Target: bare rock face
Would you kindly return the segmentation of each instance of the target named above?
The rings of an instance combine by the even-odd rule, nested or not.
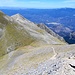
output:
[[[43,29],[47,32],[60,40],[65,42],[65,39],[64,41],[63,37],[60,36],[54,32],[45,25],[41,23],[36,25],[41,28],[42,29]]]

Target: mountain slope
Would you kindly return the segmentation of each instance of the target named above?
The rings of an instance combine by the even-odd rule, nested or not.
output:
[[[74,55],[75,51],[74,52],[75,48],[75,45],[69,45],[71,46],[67,45],[45,45],[43,46],[34,48],[30,46],[24,47],[19,48],[19,49],[8,54],[3,57],[3,59],[0,59],[0,65],[1,63],[0,70],[0,74],[3,75],[18,75],[16,74],[21,75],[44,75],[42,74],[49,75],[60,75],[61,72],[63,74],[61,75],[66,75],[66,74],[70,75],[74,75],[75,74],[74,70],[69,64],[73,65],[74,67],[75,65]],[[69,69],[69,73],[68,71]]]
[[[75,42],[75,38],[72,37],[72,40],[70,37],[70,33],[74,32],[75,30],[75,9],[71,8],[67,8],[53,9],[40,9],[42,10],[38,9],[17,9],[19,10],[15,9],[9,9],[5,8],[7,9],[0,9],[3,10],[6,14],[11,15],[18,13],[19,13],[31,21],[32,21],[38,24],[39,23],[43,23],[49,27],[51,28],[49,29],[52,29],[55,33],[56,31],[56,35],[57,34],[64,38],[66,41],[67,42],[70,44],[74,44]],[[51,24],[52,23],[54,24]]]
[[[54,32],[49,28],[45,25],[41,23],[36,25],[41,28],[42,29],[43,29],[47,32],[55,37],[56,37],[60,40],[65,42],[65,39],[64,41],[63,37],[60,36]]]
[[[11,17],[10,17],[6,15],[1,12],[0,13],[1,16],[0,17],[1,18],[0,23],[1,34],[0,43],[0,56],[1,56],[10,52],[20,47],[30,45],[34,46],[38,46],[39,44],[39,47],[41,43],[41,45],[46,44],[64,44],[63,41],[61,41],[58,39],[49,34],[45,31],[36,26],[36,25],[28,20],[23,18],[21,15],[17,14]]]
[[[34,36],[33,33],[30,33],[34,31],[38,33],[36,34],[40,33],[38,36],[41,37],[39,35],[42,34],[44,35],[42,35],[43,37],[42,37],[45,42],[45,40],[50,42],[49,43],[51,42],[51,44],[53,44],[50,40],[51,38],[53,42],[54,39],[57,39],[59,42],[59,39],[55,37],[54,38],[52,34],[50,35],[45,31],[41,29],[36,25],[32,22],[26,19],[22,16],[18,14],[17,14],[13,16],[11,16],[18,24],[22,26],[26,29],[29,29],[27,30],[31,32],[29,32],[31,35],[32,36],[36,37],[36,38],[39,39],[39,38],[35,36],[37,36],[37,35],[34,34]],[[50,39],[47,38],[48,36],[49,38]],[[63,42],[62,40],[61,42]],[[45,36],[46,37],[44,37],[44,36]],[[41,40],[42,40],[42,39],[41,38]],[[48,43],[48,42],[47,41],[47,43]]]
[[[19,14],[14,15],[10,17],[6,15],[1,12],[1,18],[4,20],[0,20],[0,75],[61,75],[59,74],[66,75],[75,75],[74,69],[75,63],[75,45],[70,45],[66,44],[63,40],[59,40],[57,36],[55,37],[56,33],[55,35],[51,30],[51,32],[50,34],[43,29],[42,29],[32,22],[24,18]]]

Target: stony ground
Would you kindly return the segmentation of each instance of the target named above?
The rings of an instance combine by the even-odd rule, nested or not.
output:
[[[0,14],[0,75],[75,75],[75,45],[69,45],[65,42],[61,40],[60,40],[52,35],[53,33],[51,34],[47,34],[49,33],[42,29],[41,29],[35,24],[32,22],[31,22],[23,17],[21,15],[17,14],[11,17],[4,15],[1,11]]]
[[[6,55],[2,58],[0,60],[0,65],[1,63],[0,70],[0,75],[75,75],[75,67],[74,69],[75,63],[75,45],[43,45],[45,46],[36,47],[28,46],[17,49],[17,50],[10,53]]]

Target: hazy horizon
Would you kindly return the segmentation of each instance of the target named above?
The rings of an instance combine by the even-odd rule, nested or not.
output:
[[[0,3],[0,7],[6,7],[10,8],[8,7],[19,8],[28,8],[41,9],[48,9],[61,8],[75,8],[75,0],[1,0]]]
[[[75,9],[75,8],[72,8],[72,7],[60,7],[60,8],[25,8],[25,7],[2,7],[0,6],[0,9],[11,9],[12,10],[12,9]],[[11,9],[11,8],[13,8]]]

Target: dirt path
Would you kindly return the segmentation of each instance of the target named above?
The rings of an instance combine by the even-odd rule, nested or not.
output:
[[[52,59],[55,59],[57,54],[55,51],[54,47],[51,47],[53,51],[54,55],[50,58]]]

